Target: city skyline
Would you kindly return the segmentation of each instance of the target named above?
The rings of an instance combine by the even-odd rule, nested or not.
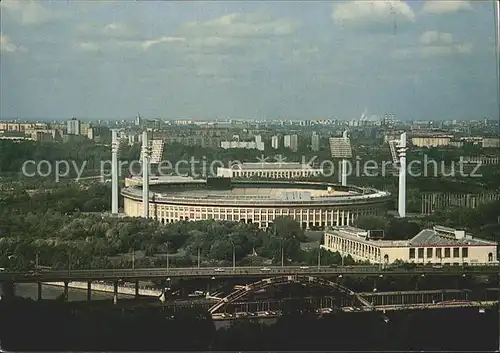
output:
[[[441,1],[414,2],[379,1],[321,2],[323,3],[219,2],[62,2],[2,1],[1,66],[1,119],[67,119],[72,116],[88,119],[132,119],[138,110],[147,119],[197,119],[207,120],[219,118],[280,119],[358,119],[366,107],[369,114],[395,113],[400,120],[438,120],[498,118],[495,71],[495,35],[493,1]]]

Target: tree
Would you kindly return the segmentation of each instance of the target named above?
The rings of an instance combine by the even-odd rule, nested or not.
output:
[[[387,222],[384,218],[376,216],[361,216],[356,219],[354,223],[356,227],[366,230],[385,230],[387,226]]]
[[[409,239],[413,237],[418,234],[422,230],[419,224],[415,222],[410,221],[404,218],[400,219],[401,218],[395,218],[389,221],[388,225],[386,229],[385,238],[389,240],[404,240]]]
[[[340,253],[336,252],[329,251],[322,248],[321,249],[317,248],[312,249],[304,252],[304,262],[309,265],[318,265],[318,252],[320,252],[320,263],[322,266],[329,265],[340,265],[342,262],[342,257]]]
[[[299,241],[303,241],[307,240],[303,230],[298,222],[292,218],[287,216],[281,216],[275,218],[273,222],[273,226],[274,234],[279,238],[287,239],[294,238],[298,239]]]

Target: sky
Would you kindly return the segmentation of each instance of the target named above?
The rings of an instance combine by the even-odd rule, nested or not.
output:
[[[247,2],[207,1],[58,1],[3,0],[0,4],[1,26],[0,49],[0,119],[65,119],[76,117],[84,120],[107,119],[132,119],[139,112],[145,119],[358,119],[366,109],[368,115],[393,113],[401,120],[434,120],[498,118],[498,104],[496,94],[495,29],[493,1],[401,1],[397,0],[308,2],[294,1],[251,1]]]

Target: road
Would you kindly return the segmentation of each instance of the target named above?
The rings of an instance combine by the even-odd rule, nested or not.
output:
[[[106,269],[84,270],[58,270],[37,272],[33,271],[25,272],[0,272],[0,282],[12,282],[16,283],[72,281],[116,280],[130,281],[175,278],[209,278],[213,277],[224,278],[232,278],[239,277],[243,278],[256,277],[260,278],[287,275],[333,276],[348,275],[378,276],[382,274],[399,275],[420,275],[424,274],[443,275],[460,275],[464,274],[477,275],[498,274],[499,270],[498,266],[447,266],[443,267],[419,266],[412,269],[395,268],[383,270],[379,265],[370,265],[366,266],[354,266],[324,267],[312,266],[260,267],[190,268],[156,268],[134,269]]]

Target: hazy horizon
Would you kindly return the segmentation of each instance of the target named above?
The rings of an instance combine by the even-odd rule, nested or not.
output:
[[[466,120],[498,119],[498,108],[496,79],[494,1],[398,1],[394,0],[309,2],[209,2],[27,1],[3,0],[0,4],[2,23],[1,33],[0,120],[65,120],[74,116],[82,120],[131,120],[138,112],[146,119],[172,120],[176,119],[197,120],[236,119],[289,120],[358,119],[366,108],[368,116],[394,113],[397,120]]]

